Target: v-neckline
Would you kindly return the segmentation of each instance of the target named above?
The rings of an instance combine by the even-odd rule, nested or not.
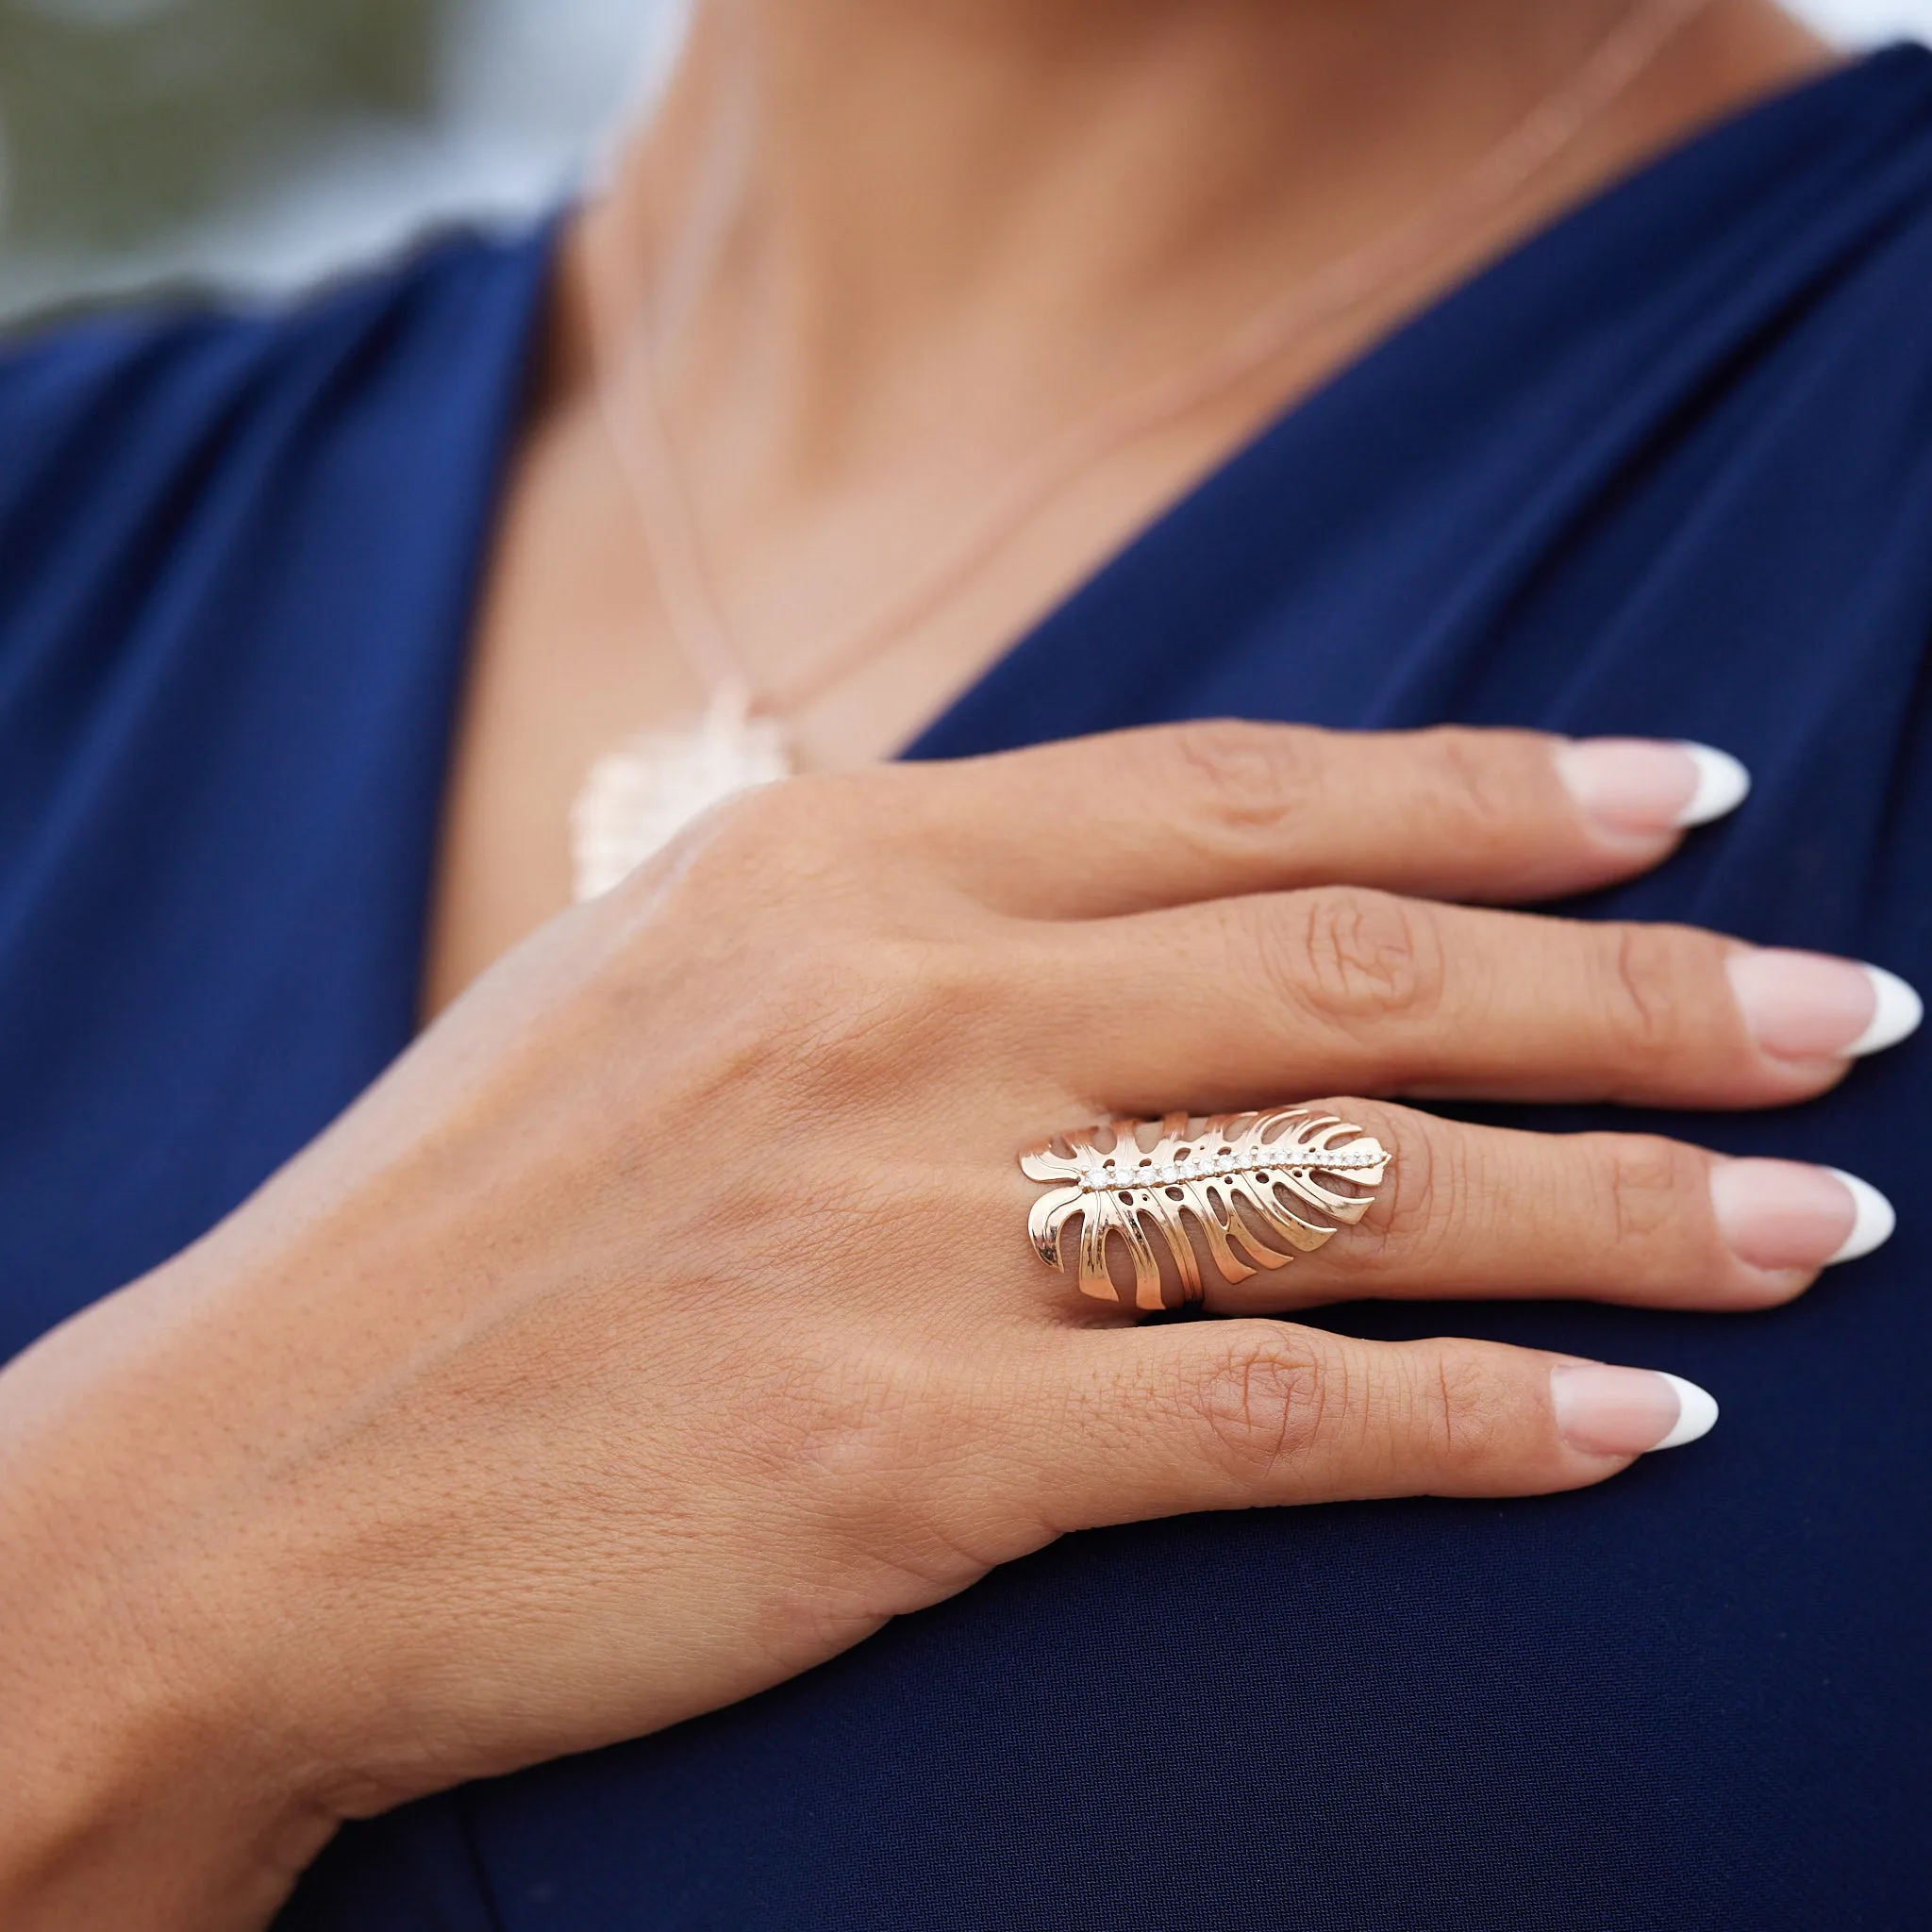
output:
[[[985,750],[983,724],[990,710],[1025,711],[1027,687],[1073,632],[1083,630],[1086,610],[1179,533],[1198,529],[1225,503],[1241,498],[1272,455],[1305,425],[1338,408],[1391,363],[1417,354],[1466,312],[1539,275],[1546,259],[1565,252],[1585,258],[1590,234],[1633,205],[1667,199],[1677,175],[1703,167],[1713,151],[1742,144],[1789,117],[1810,116],[1839,94],[1854,92],[1881,75],[1914,73],[1932,81],[1932,48],[1903,41],[1844,62],[1749,102],[1694,129],[1561,208],[1417,307],[1293,397],[1129,533],[1099,563],[1080,576],[901,747],[895,758],[920,761]]]
[[[1567,206],[1422,304],[1289,402],[1126,535],[1096,566],[1081,575],[893,755],[911,761],[964,755],[1033,741],[1042,710],[1054,717],[1052,735],[1075,735],[1108,725],[1058,708],[1048,695],[1060,659],[1074,660],[1074,676],[1096,688],[1108,679],[1113,665],[1097,661],[1090,615],[1095,607],[1266,485],[1272,463],[1296,435],[1340,407],[1398,359],[1420,355],[1457,317],[1500,298],[1564,250],[1588,260],[1597,230],[1614,224],[1619,211],[1653,197],[1667,200],[1675,181],[1729,145],[1747,146],[1753,134],[1790,118],[1818,116],[1825,104],[1908,74],[1932,81],[1932,49],[1901,42],[1753,101],[1702,126]],[[561,245],[572,209],[566,205],[515,246],[523,317],[519,348],[505,373],[497,463],[468,535],[468,604],[449,642],[443,735],[425,796],[434,800],[427,854],[440,854],[453,773],[451,766],[492,545],[533,371],[541,355]],[[416,988],[425,987],[434,888],[434,859],[424,878],[414,959]]]

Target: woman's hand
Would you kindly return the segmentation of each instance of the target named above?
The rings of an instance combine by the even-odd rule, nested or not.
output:
[[[1768,1107],[1823,1091],[1897,1003],[1867,971],[1674,928],[1575,924],[1438,902],[1541,898],[1626,876],[1671,851],[1698,774],[1682,752],[1466,731],[1370,739],[1216,724],[1153,731],[959,764],[800,782],[738,800],[613,895],[559,918],[460,1001],[356,1108],[197,1248],[60,1330],[0,1376],[0,1914],[12,1928],[258,1925],[341,1817],[663,1726],[788,1677],[1072,1528],[1191,1510],[1414,1493],[1502,1495],[1570,1489],[1612,1475],[1679,1423],[1672,1382],[1469,1341],[1375,1345],[1265,1319],[1136,1327],[1042,1266],[1026,1242],[1025,1144],[1110,1115],[1235,1109],[1341,1092]],[[1393,1149],[1396,1166],[1366,1221],[1284,1271],[1210,1289],[1209,1307],[1249,1318],[1356,1296],[1558,1295],[1744,1311],[1783,1302],[1857,1237],[1859,1202],[1832,1175],[1647,1138],[1497,1132],[1352,1097],[1329,1104]]]

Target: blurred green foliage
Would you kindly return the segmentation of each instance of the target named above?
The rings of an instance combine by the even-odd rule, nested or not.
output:
[[[432,108],[441,21],[440,0],[0,0],[0,143],[4,143],[4,233],[8,242],[87,251],[125,246],[197,214],[301,141],[349,116],[424,117]]]

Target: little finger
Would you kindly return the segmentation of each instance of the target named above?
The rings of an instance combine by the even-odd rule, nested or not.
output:
[[[1611,1367],[1498,1344],[1450,1339],[1391,1344],[1364,1341],[1278,1323],[1241,1322],[1080,1336],[1070,1357],[1041,1367],[1052,1398],[1028,1406],[1039,1420],[1034,1448],[1042,1509],[1057,1529],[1085,1527],[1197,1511],[1416,1495],[1500,1496],[1552,1492],[1591,1485],[1620,1472],[1639,1456],[1695,1440],[1716,1421],[1716,1403],[1693,1383],[1646,1370]]]

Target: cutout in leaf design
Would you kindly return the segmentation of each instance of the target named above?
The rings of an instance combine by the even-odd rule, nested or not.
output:
[[[1164,1307],[1158,1240],[1174,1264],[1185,1302],[1198,1302],[1206,1293],[1199,1257],[1187,1227],[1191,1221],[1222,1277],[1232,1284],[1288,1265],[1295,1257],[1261,1240],[1259,1230],[1295,1253],[1318,1250],[1342,1226],[1358,1223],[1375,1199],[1373,1191],[1344,1195],[1324,1186],[1317,1175],[1340,1175],[1368,1191],[1379,1186],[1393,1158],[1378,1141],[1341,1119],[1296,1108],[1261,1114],[1211,1116],[1196,1133],[1188,1115],[1169,1115],[1153,1148],[1139,1145],[1139,1123],[1126,1119],[1074,1133],[1023,1155],[1020,1165],[1031,1180],[1061,1184],[1034,1203],[1028,1231],[1041,1258],[1058,1269],[1069,1265],[1062,1237],[1075,1215],[1083,1220],[1077,1258],[1080,1291],[1095,1299],[1121,1302],[1108,1264],[1110,1241],[1122,1241],[1133,1263],[1136,1306],[1149,1310]]]

